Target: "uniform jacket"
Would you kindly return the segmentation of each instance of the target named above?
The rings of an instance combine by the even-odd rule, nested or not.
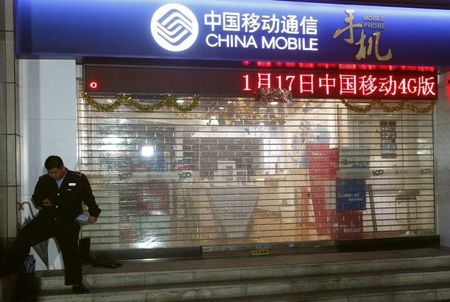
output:
[[[88,208],[90,216],[98,217],[101,211],[98,206],[92,193],[91,187],[87,178],[85,175],[79,172],[72,171],[68,170],[60,187],[58,188],[56,181],[47,174],[41,176],[36,185],[32,198],[33,202],[41,208],[39,214],[49,215],[56,220],[60,220],[63,222],[69,222],[74,220],[83,211],[82,207],[82,203],[86,204]],[[48,207],[43,206],[42,202],[45,198],[49,199],[53,205]]]

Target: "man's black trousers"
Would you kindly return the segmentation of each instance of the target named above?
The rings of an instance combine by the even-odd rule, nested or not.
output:
[[[78,243],[79,233],[80,228],[79,224],[74,221],[66,222],[62,222],[50,215],[43,215],[39,214],[18,232],[17,236],[11,248],[8,252],[2,273],[16,273],[29,253],[30,247],[42,241],[53,237],[57,240],[62,253],[65,271],[65,285],[80,284],[82,280],[82,275],[81,260]]]

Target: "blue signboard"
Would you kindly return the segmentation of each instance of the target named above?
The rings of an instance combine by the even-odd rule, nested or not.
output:
[[[298,2],[253,0],[243,1],[195,1],[183,0],[169,2],[165,0],[142,1],[128,0],[16,0],[16,49],[17,55],[54,58],[98,57],[241,61],[248,60],[378,64],[450,66],[450,10]]]
[[[364,179],[341,179],[336,181],[336,210],[366,210],[366,183]]]

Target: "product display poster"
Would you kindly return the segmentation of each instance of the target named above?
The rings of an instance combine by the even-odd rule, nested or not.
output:
[[[336,181],[336,210],[366,210],[366,181],[363,179],[341,179]]]

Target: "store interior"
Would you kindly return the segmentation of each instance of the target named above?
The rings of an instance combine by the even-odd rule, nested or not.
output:
[[[301,99],[281,94],[272,99],[261,99],[229,97],[176,97],[176,107],[154,108],[166,98],[158,96],[136,98],[124,105],[108,110],[119,99],[111,96],[86,97],[81,90],[78,105],[78,141],[80,169],[88,175],[103,211],[100,223],[83,228],[83,236],[90,236],[92,249],[125,248],[147,248],[205,246],[226,246],[306,242],[326,242],[337,240],[435,235],[434,190],[433,113],[426,109],[428,102],[406,109],[402,100],[379,102],[377,106],[370,106],[370,100]]]

